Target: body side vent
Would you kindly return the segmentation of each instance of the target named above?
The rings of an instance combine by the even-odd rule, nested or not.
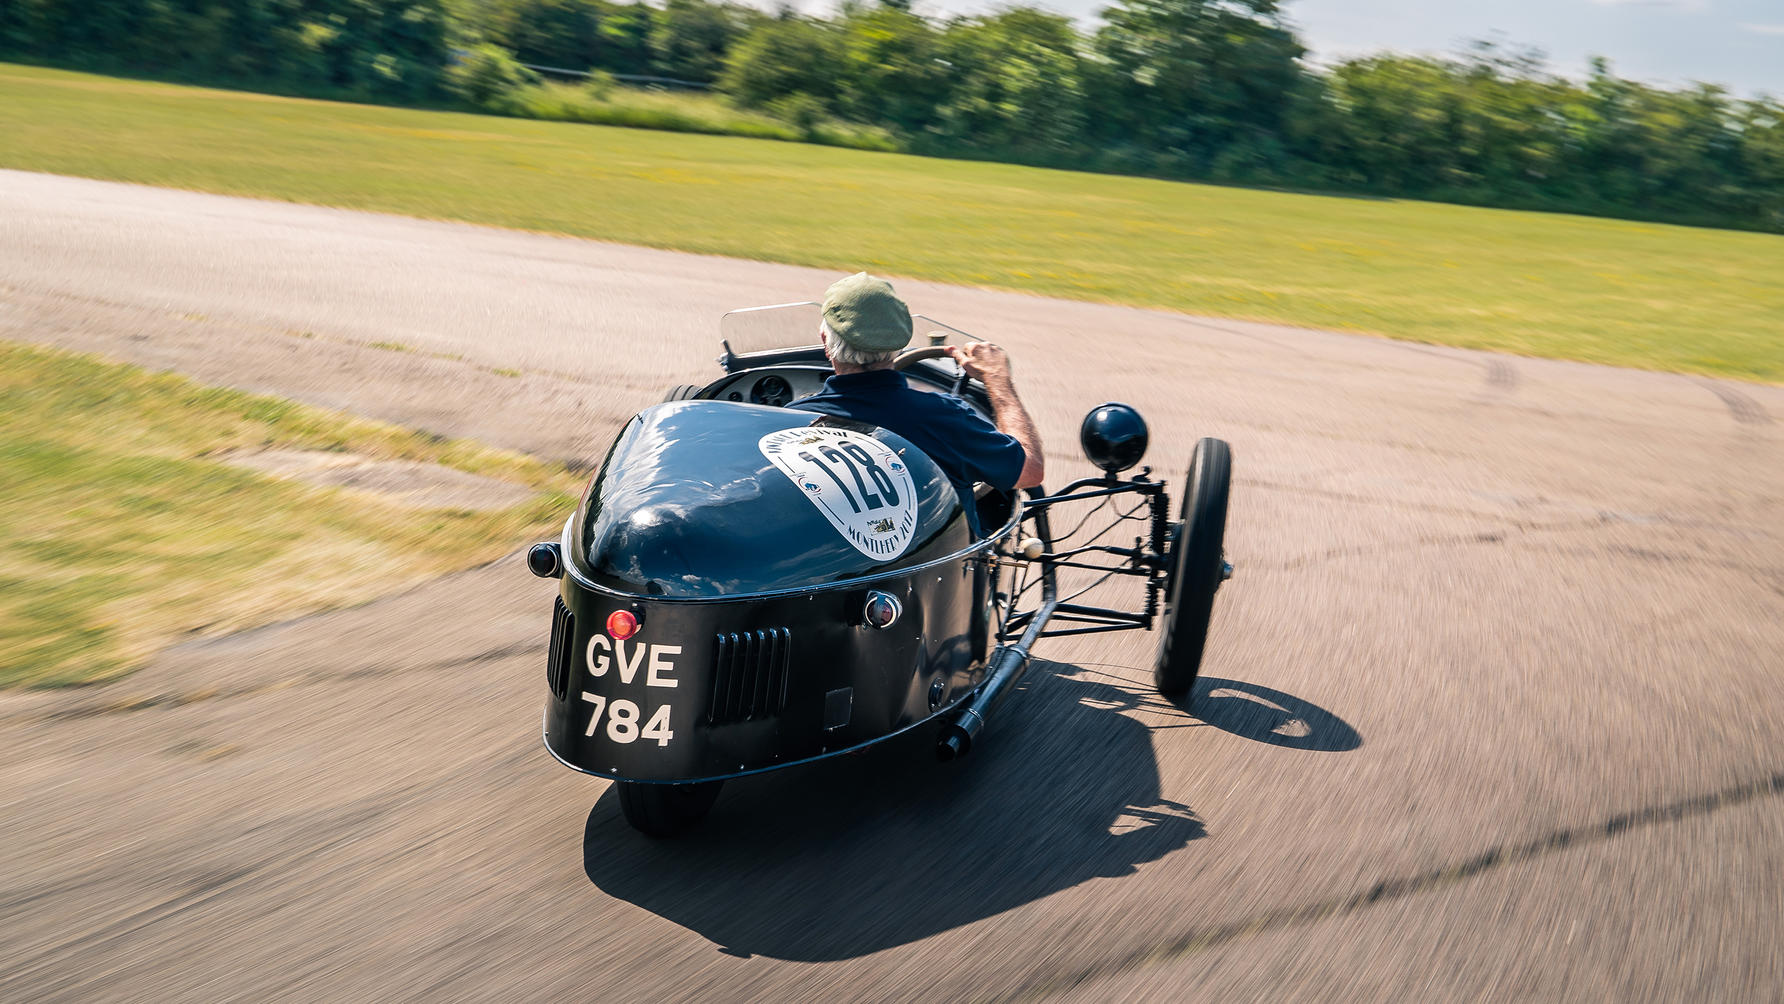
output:
[[[786,707],[790,678],[790,628],[774,628],[746,632],[720,633],[716,639],[712,695],[707,718],[710,723],[740,722],[778,715]]]
[[[548,656],[547,677],[551,691],[555,698],[562,700],[566,697],[575,653],[575,617],[567,608],[561,596],[555,600]]]

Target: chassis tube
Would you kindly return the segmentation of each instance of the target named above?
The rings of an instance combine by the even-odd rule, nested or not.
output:
[[[991,660],[988,676],[977,692],[943,726],[936,745],[938,760],[947,761],[966,755],[985,726],[990,715],[1022,678],[1030,663],[1030,650],[1059,604],[1055,572],[1050,562],[1043,561],[1041,603],[1018,640],[1013,644],[998,647]],[[1045,508],[1035,515],[1036,529],[1042,540],[1051,546],[1050,528]],[[1040,489],[1030,489],[1031,493],[1039,497]]]

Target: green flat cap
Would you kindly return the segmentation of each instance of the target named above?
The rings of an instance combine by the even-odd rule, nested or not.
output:
[[[912,338],[912,322],[906,304],[895,295],[892,285],[888,281],[860,272],[837,281],[828,288],[823,308],[823,316],[830,333],[855,349],[866,352],[886,352],[902,349]]]

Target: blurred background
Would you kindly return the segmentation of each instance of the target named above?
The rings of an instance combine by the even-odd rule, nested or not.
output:
[[[736,1000],[1784,1000],[1784,704],[1784,13],[1773,0],[1522,0],[1466,5],[1389,0],[1073,0],[1055,5],[558,0],[0,0],[0,960],[0,1000],[450,999]],[[1049,640],[1003,718],[963,763],[935,764],[928,740],[730,783],[702,828],[667,843],[631,831],[608,782],[565,770],[539,746],[554,581],[527,574],[522,549],[557,536],[622,425],[674,386],[716,379],[720,316],[739,307],[817,299],[840,274],[889,275],[914,310],[1007,347],[1058,482],[1087,472],[1078,423],[1099,402],[1131,402],[1150,422],[1152,471],[1179,491],[1197,438],[1224,438],[1235,454],[1225,549],[1239,572],[1220,589],[1198,686],[1172,701],[1151,686],[1155,633]]]
[[[1136,0],[1030,5],[870,3],[782,6],[675,0],[656,5],[599,0],[239,0],[225,5],[194,0],[13,0],[0,13],[0,55],[62,66],[293,93],[431,105],[459,103],[507,115],[754,135],[784,135],[842,145],[1136,174],[1421,198],[1776,230],[1784,227],[1784,105],[1767,94],[1784,88],[1784,13],[1762,0],[1632,3],[1615,0],[1452,6],[1398,1]]]

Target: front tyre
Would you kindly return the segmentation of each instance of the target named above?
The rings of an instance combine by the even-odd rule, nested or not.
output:
[[[1204,437],[1195,445],[1181,508],[1181,524],[1175,536],[1170,557],[1173,570],[1167,590],[1164,622],[1154,666],[1155,686],[1161,693],[1171,695],[1188,693],[1196,679],[1210,621],[1213,599],[1225,573],[1223,543],[1230,484],[1230,447],[1223,441]]]
[[[669,838],[678,836],[695,826],[708,814],[722,787],[723,781],[713,781],[690,784],[658,784],[618,781],[616,785],[621,808],[628,823],[640,832],[655,838]]]
[[[692,400],[697,399],[700,392],[704,389],[701,385],[685,384],[671,387],[663,399],[664,403]]]

